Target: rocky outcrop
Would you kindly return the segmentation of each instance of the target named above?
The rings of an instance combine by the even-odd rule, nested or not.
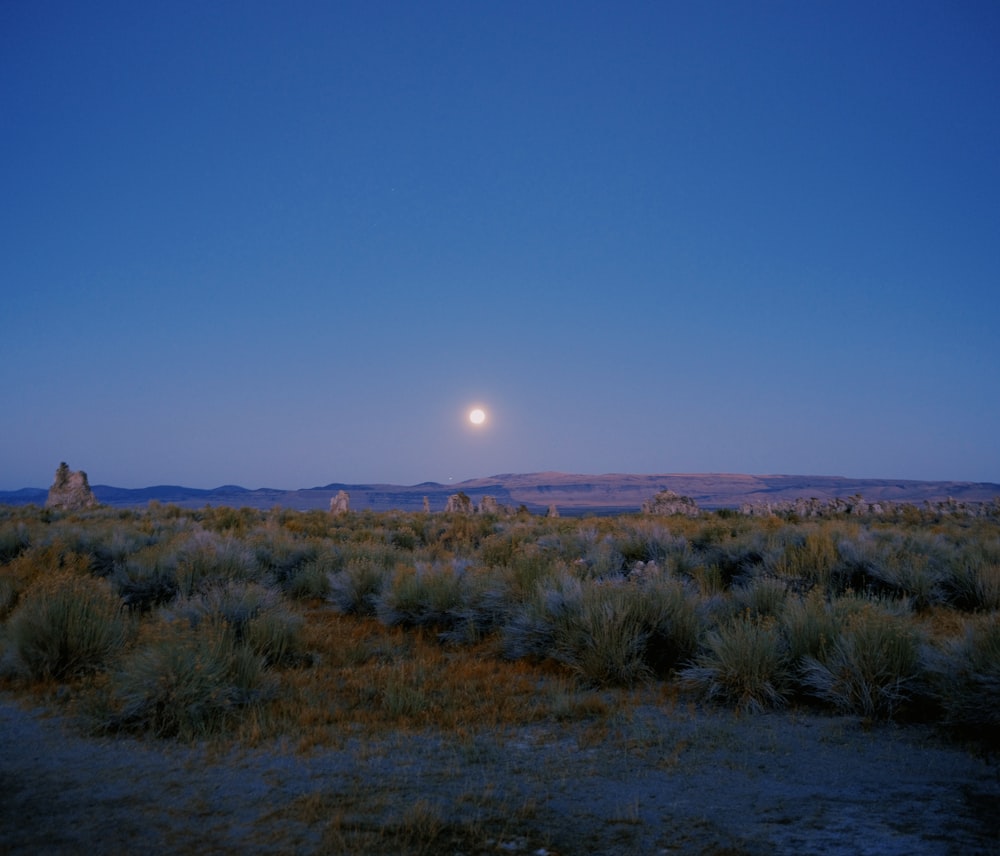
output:
[[[495,498],[496,497],[485,495],[487,496],[483,496],[477,509],[478,513],[483,514],[497,514],[501,513],[501,507]]]
[[[949,515],[973,517],[1000,517],[1000,497],[996,497],[992,502],[961,501],[950,497],[945,500],[937,502],[924,501],[923,510],[936,515]]]
[[[340,515],[349,512],[350,508],[350,503],[349,494],[344,490],[340,490],[335,496],[331,498],[330,505],[330,513],[334,515]]]
[[[487,514],[501,516],[512,516],[516,513],[515,509],[498,502],[494,496],[484,495],[477,507],[472,499],[463,492],[450,496],[445,507],[445,513],[463,514],[467,515],[476,514]],[[429,504],[425,502],[425,510],[429,510]]]
[[[430,503],[428,495],[423,497],[422,509],[424,513],[429,513],[431,509],[430,508]]]
[[[472,514],[474,511],[474,507],[471,499],[465,493],[462,492],[449,496],[445,509],[445,513]]]
[[[492,496],[487,495],[483,496],[477,509],[477,513],[482,514],[488,514],[507,517],[513,516],[518,512],[512,507],[498,502],[496,498]]]
[[[791,500],[760,503],[744,503],[739,508],[740,513],[752,516],[783,516],[794,515],[801,518],[817,518],[840,514],[848,514],[858,516],[883,514],[893,509],[893,503],[868,503],[859,494],[848,498],[821,499],[814,497],[802,497]]]
[[[652,499],[645,501],[642,505],[642,513],[656,515],[674,515],[697,516],[700,512],[698,505],[691,497],[681,495],[671,490],[664,490],[657,493]]]
[[[558,518],[560,517],[558,509],[555,504],[549,504],[546,516],[549,518]]]
[[[868,502],[859,493],[848,498],[838,497],[823,499],[814,497],[772,502],[743,503],[739,508],[739,513],[751,516],[770,516],[808,518],[822,518],[841,515],[862,516],[891,516],[903,513],[908,509],[910,513],[918,511],[928,515],[939,516],[1000,517],[1000,497],[991,502],[963,502],[951,498],[941,501],[926,501],[919,505],[913,503],[885,501]]]
[[[99,504],[89,485],[87,474],[83,471],[71,471],[66,463],[62,462],[57,469],[54,482],[49,491],[45,507],[66,510],[77,510],[95,507]]]

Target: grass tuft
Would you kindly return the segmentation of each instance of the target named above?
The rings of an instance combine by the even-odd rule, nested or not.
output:
[[[379,561],[369,557],[358,557],[348,561],[344,569],[328,575],[328,598],[343,614],[358,615],[375,615],[376,604],[391,574]]]
[[[218,733],[227,728],[250,707],[261,702],[268,687],[263,660],[247,647],[237,644],[231,631],[223,626],[209,624],[193,627],[182,621],[151,628],[137,648],[128,655],[112,680],[109,713],[104,725],[105,729],[147,732],[161,738],[175,737],[190,740]]]
[[[28,589],[9,619],[8,634],[14,652],[19,662],[31,677],[37,679],[63,679],[100,669],[127,641],[130,623],[122,613],[121,603],[105,581],[72,574],[60,573],[38,581]]]
[[[822,659],[806,656],[803,661],[804,682],[816,695],[843,711],[859,714],[872,719],[890,718],[912,697],[919,672],[921,639],[918,629],[910,623],[873,605],[869,605],[848,615],[839,635],[822,655]]]
[[[686,686],[698,692],[707,700],[729,704],[744,712],[759,712],[769,708],[780,708],[786,704],[792,689],[791,664],[786,643],[775,620],[744,613],[707,634],[701,651],[696,657],[693,664],[680,673]]]
[[[1000,742],[1000,615],[993,613],[971,620],[964,637],[947,645],[941,657],[935,659],[932,669],[933,680],[943,704],[946,725]]]

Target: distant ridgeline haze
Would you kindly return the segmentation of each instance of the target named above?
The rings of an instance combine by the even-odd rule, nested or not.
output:
[[[450,497],[461,492],[478,508],[487,496],[498,505],[542,514],[555,507],[561,515],[629,513],[645,509],[652,513],[686,513],[724,508],[740,509],[746,513],[794,512],[807,517],[826,511],[852,513],[877,513],[896,504],[931,505],[946,511],[976,511],[994,504],[1000,512],[1000,483],[863,479],[819,476],[715,474],[615,474],[593,475],[546,472],[526,474],[506,474],[449,484],[430,482],[414,485],[332,483],[325,486],[294,490],[263,488],[253,490],[231,484],[213,489],[199,489],[167,484],[132,490],[103,485],[87,486],[98,503],[119,507],[141,507],[152,501],[184,507],[225,506],[267,509],[276,506],[300,510],[330,510],[331,502],[342,490],[348,494],[350,510],[445,511]],[[38,487],[0,492],[0,504],[45,504],[51,493]],[[53,490],[60,484],[60,475],[80,481],[79,474],[59,469]]]

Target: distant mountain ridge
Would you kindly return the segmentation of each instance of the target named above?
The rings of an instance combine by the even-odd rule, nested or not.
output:
[[[237,507],[268,508],[276,506],[301,510],[328,509],[331,498],[343,489],[349,493],[351,510],[383,510],[420,511],[426,497],[432,511],[442,511],[449,496],[462,491],[477,503],[484,496],[492,496],[501,504],[524,507],[537,514],[555,505],[561,514],[604,514],[633,512],[662,489],[691,497],[704,509],[736,507],[744,503],[778,502],[812,497],[824,500],[861,495],[867,500],[916,503],[943,501],[950,498],[963,502],[988,502],[1000,495],[1000,484],[983,482],[858,479],[830,476],[719,474],[607,474],[597,475],[541,472],[522,474],[502,474],[450,484],[427,482],[415,485],[329,483],[323,486],[294,490],[266,488],[250,489],[231,484],[207,490],[174,485],[162,485],[133,489],[94,484],[92,489],[100,503],[117,507],[143,507],[151,501],[191,508],[222,505]],[[0,491],[0,504],[45,504],[47,489],[26,488],[15,491]]]

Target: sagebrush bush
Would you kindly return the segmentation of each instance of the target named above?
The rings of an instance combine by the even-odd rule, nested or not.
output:
[[[421,563],[413,567],[401,566],[396,569],[387,585],[383,588],[376,601],[376,615],[386,625],[452,627],[463,606],[466,586],[464,570],[455,566],[427,565]]]
[[[940,656],[935,657],[931,667],[934,684],[943,705],[946,725],[968,731],[996,742],[1000,741],[1000,614],[992,613],[970,621],[965,636],[948,644]]]
[[[77,521],[72,524],[62,523],[50,530],[45,539],[45,546],[51,548],[49,555],[58,556],[55,566],[63,566],[71,562],[75,564],[82,559],[83,568],[98,576],[106,576],[114,569],[114,560],[111,545],[114,530],[98,522],[86,528]]]
[[[198,530],[190,535],[176,555],[176,572],[179,591],[182,595],[190,596],[201,590],[204,586],[216,583],[220,580],[255,580],[261,573],[254,551],[249,545],[230,535],[222,536],[210,531]]]
[[[849,614],[844,621],[839,635],[820,658],[806,657],[803,661],[803,681],[818,696],[843,711],[855,713],[871,718],[891,718],[913,696],[920,669],[921,635],[912,623],[886,612],[873,604]]]
[[[282,607],[275,607],[260,612],[248,621],[243,632],[242,643],[268,666],[295,664],[302,662],[305,658],[303,643],[304,618]]]
[[[283,590],[292,598],[299,599],[326,598],[331,591],[330,576],[333,571],[335,563],[329,555],[319,555],[306,561],[295,569],[282,583]]]
[[[504,652],[510,658],[554,659],[567,664],[586,684],[630,686],[648,679],[657,673],[665,673],[694,651],[700,628],[696,599],[690,589],[680,580],[661,578],[635,584],[620,577],[609,580],[581,579],[568,571],[546,580],[540,587],[534,599],[518,606],[510,612],[502,629]]]
[[[872,564],[868,571],[870,586],[876,591],[885,592],[897,597],[904,597],[910,600],[916,609],[924,610],[945,601],[945,590],[946,574],[942,569],[930,556],[916,552],[900,550],[884,557],[879,562]]]
[[[267,538],[256,538],[254,542],[254,552],[257,566],[277,585],[286,590],[305,565],[316,562],[323,553],[322,545],[316,540],[303,540],[277,536]]]
[[[678,536],[674,541],[671,548],[663,560],[662,566],[674,576],[693,579],[696,571],[701,565],[701,561],[686,539]]]
[[[744,712],[757,712],[770,708],[778,708],[786,705],[792,690],[792,671],[786,643],[775,619],[744,614],[706,634],[702,649],[692,664],[681,672],[682,679],[688,687],[697,691],[706,699],[732,705]]]
[[[122,612],[121,602],[105,581],[74,574],[61,573],[38,581],[28,589],[9,619],[8,634],[15,655],[31,677],[38,679],[52,678],[61,679],[101,668],[111,656],[120,650],[128,638],[129,622]]]
[[[400,564],[404,564],[414,559],[414,555],[398,549],[390,544],[373,539],[384,537],[384,533],[377,533],[369,530],[365,530],[353,536],[361,541],[349,541],[341,546],[338,550],[341,568],[354,560],[367,561],[386,570],[392,570]]]
[[[341,626],[347,648],[365,651],[374,623],[335,616],[315,601],[325,599],[342,614],[375,615],[403,641],[415,638],[502,652],[508,658],[558,662],[591,686],[630,685],[656,677],[675,681],[677,670],[687,668],[681,685],[746,710],[779,705],[792,693],[807,692],[840,709],[876,717],[931,713],[956,728],[996,727],[995,625],[1000,604],[1000,542],[996,517],[931,516],[912,509],[879,518],[751,518],[731,512],[668,520],[631,515],[550,520],[523,514],[517,516],[355,512],[335,518],[321,511],[180,508],[153,504],[143,510],[100,509],[84,514],[0,507],[0,617],[6,674],[70,680],[77,674],[117,663],[115,716],[128,708],[141,729],[192,734],[238,715],[268,684],[268,671],[311,662],[326,643],[331,622]],[[401,643],[382,692],[369,701],[434,717],[438,691],[413,685],[406,668],[413,646]],[[124,676],[141,650],[173,675],[174,694],[161,703],[176,717],[154,725],[153,665],[130,692]],[[40,592],[68,579],[88,589],[88,596],[44,601]],[[116,632],[135,626],[146,628],[128,657]],[[197,691],[196,675],[186,680],[184,662],[195,660],[207,671],[206,689]],[[311,682],[308,670],[283,673],[285,690]],[[224,637],[229,653],[214,659],[208,635]],[[73,621],[84,627],[67,642],[57,628]],[[349,668],[374,667],[382,658],[366,655]],[[921,626],[931,634],[933,648],[922,643]],[[433,633],[407,634],[408,627],[429,628]],[[93,620],[103,607],[112,621]],[[351,676],[363,688],[366,675]]]
[[[12,573],[6,571],[6,569],[0,569],[0,621],[5,620],[17,604],[23,587],[18,578]]]
[[[452,644],[472,644],[501,629],[514,609],[514,602],[508,588],[507,579],[503,573],[480,567],[466,567],[460,562],[452,566],[460,576],[460,602],[448,608],[445,620],[439,623],[439,640]]]
[[[781,579],[768,577],[754,577],[743,584],[733,589],[734,599],[739,609],[760,617],[771,616],[779,619],[785,610],[788,594],[787,583]]]
[[[863,551],[873,528],[855,519],[817,521],[813,528],[807,531],[805,542],[813,559],[811,563],[821,565],[824,575],[836,577],[842,562],[840,546],[846,543],[861,543]]]
[[[710,598],[725,593],[728,587],[722,571],[717,564],[695,565],[691,570],[692,578],[697,585],[700,593],[705,598]]]
[[[637,562],[655,562],[661,565],[666,562],[669,555],[677,551],[679,547],[687,543],[684,539],[673,536],[668,528],[658,519],[635,518],[622,522],[616,529],[615,541],[618,551],[626,562],[626,567]]]
[[[839,636],[841,622],[820,588],[815,588],[804,597],[793,597],[788,600],[781,618],[781,622],[787,642],[789,655],[793,663],[801,664],[805,657],[821,659]]]
[[[287,607],[276,589],[253,583],[226,581],[195,596],[178,600],[163,613],[167,618],[184,620],[194,629],[205,623],[222,628],[231,635],[235,643],[243,645],[262,658],[267,665],[297,663],[303,658],[302,641],[304,619]]]
[[[0,529],[0,564],[4,564],[15,558],[28,549],[31,543],[31,536],[28,528],[23,521],[5,523]]]
[[[186,619],[194,628],[204,621],[227,624],[238,642],[242,640],[249,622],[263,612],[276,609],[280,602],[280,594],[275,590],[256,583],[238,582],[224,579],[208,586],[199,594],[177,600],[170,608],[170,615]]]
[[[141,533],[131,529],[126,529],[121,526],[116,526],[112,532],[109,544],[102,546],[102,551],[106,551],[111,563],[112,572],[116,567],[124,565],[134,556],[152,546],[156,539],[145,533]]]
[[[390,571],[379,562],[369,557],[359,557],[348,560],[345,567],[341,570],[328,575],[328,598],[343,614],[375,615],[377,601],[390,577]]]
[[[0,567],[0,620],[6,618],[18,603],[24,592],[36,582],[51,577],[55,574],[74,574],[87,575],[87,561],[85,557],[69,554],[69,564],[64,564],[58,548],[35,546],[14,558]]]
[[[481,560],[486,567],[493,568],[507,567],[511,565],[515,555],[519,552],[521,546],[520,542],[513,533],[494,533],[485,538],[480,546],[479,554]]]
[[[644,605],[645,614],[644,619],[648,626],[645,660],[654,673],[662,676],[667,674],[688,660],[695,654],[703,628],[703,621],[698,598],[692,586],[677,578],[661,577],[641,585],[637,596]]]
[[[194,628],[186,622],[163,623],[147,635],[126,658],[112,680],[110,710],[104,725],[108,729],[147,732],[155,736],[191,739],[217,733],[224,729],[249,708],[261,702],[270,688],[262,659],[247,647],[237,643],[231,631],[224,626],[206,623]]]
[[[849,589],[864,590],[868,585],[882,559],[881,552],[872,533],[862,531],[853,533],[849,536],[841,535],[836,541],[836,562],[832,584],[828,587],[830,595],[842,593]]]
[[[825,590],[832,586],[835,570],[838,564],[838,553],[835,541],[835,532],[827,526],[816,524],[805,524],[801,526],[785,527],[771,539],[770,548],[766,553],[765,565],[768,572],[791,583],[797,583],[799,588],[817,586]]]
[[[522,544],[510,558],[509,563],[496,567],[494,573],[500,577],[512,601],[523,603],[531,599],[540,585],[547,579],[565,570],[565,563],[554,555],[535,544]]]
[[[945,576],[942,586],[947,593],[948,600],[958,608],[973,611],[1000,611],[1000,548],[989,549],[984,545],[979,545],[978,549],[967,548],[951,564],[950,570]]]
[[[505,656],[510,659],[519,659],[523,658],[539,660],[552,656],[555,644],[557,625],[571,623],[582,608],[583,587],[580,579],[565,571],[546,579],[537,586],[534,596],[513,609],[502,629],[503,649]]]
[[[611,536],[605,536],[591,542],[581,556],[574,561],[571,566],[581,577],[599,579],[619,575],[625,568],[626,559],[621,552],[618,545]]]
[[[423,669],[418,665],[406,663],[381,664],[377,669],[375,678],[376,690],[376,699],[380,707],[392,718],[413,718],[421,716],[432,706],[432,700],[425,687],[426,677]]]
[[[718,578],[721,582],[721,588],[727,590],[737,581],[758,575],[762,570],[766,555],[765,545],[757,533],[738,532],[734,534],[728,527],[710,539],[703,549],[703,563],[716,569]]]
[[[849,590],[843,594],[835,597],[830,601],[831,607],[836,617],[842,622],[858,614],[874,609],[884,614],[900,619],[908,619],[912,617],[913,611],[913,605],[909,598],[883,594],[862,593]]]
[[[647,601],[636,588],[618,584],[600,585],[592,583],[584,584],[578,610],[562,612],[554,624],[554,657],[568,664],[587,684],[632,686],[651,677],[651,669],[646,659],[647,645],[651,632]]]
[[[153,558],[143,561],[134,557],[121,564],[117,565],[109,578],[125,606],[142,611],[147,611],[154,607],[168,602],[177,596],[179,589],[175,565],[168,560]]]

